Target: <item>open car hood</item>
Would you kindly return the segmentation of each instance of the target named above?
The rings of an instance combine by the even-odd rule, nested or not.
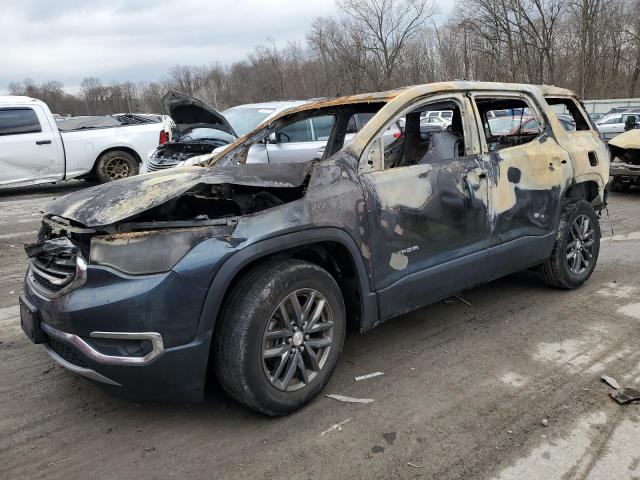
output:
[[[214,108],[202,101],[176,91],[169,91],[162,99],[166,114],[171,116],[177,125],[207,125],[226,132],[238,138],[238,136],[224,116]]]
[[[45,215],[62,217],[87,227],[96,227],[107,226],[128,219],[180,196],[189,190],[200,185],[215,185],[226,184],[261,187],[294,188],[304,184],[312,168],[311,162],[290,164],[250,164],[227,167],[210,167],[206,168],[194,167],[174,168],[151,174],[136,176],[77,191],[60,198],[47,205],[43,211]]]

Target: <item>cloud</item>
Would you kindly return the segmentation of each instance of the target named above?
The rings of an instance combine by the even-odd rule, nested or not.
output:
[[[85,76],[99,77],[106,82],[127,80],[144,81],[162,78],[171,66],[178,64],[204,65],[216,62],[226,63],[241,60],[249,51],[271,39],[281,46],[288,41],[303,41],[314,18],[336,13],[335,0],[202,0],[115,0],[108,2],[88,2],[84,0],[4,0],[0,14],[0,90],[10,82],[30,78],[37,82],[59,80],[73,90]],[[438,0],[446,11],[452,1]]]

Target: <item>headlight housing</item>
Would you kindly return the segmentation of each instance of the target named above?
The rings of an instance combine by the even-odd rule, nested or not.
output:
[[[133,232],[104,236],[92,237],[90,249],[90,264],[108,266],[128,274],[137,275],[166,272],[170,270],[194,247],[204,239],[228,233],[228,228],[224,227],[201,227],[203,228],[160,230]]]

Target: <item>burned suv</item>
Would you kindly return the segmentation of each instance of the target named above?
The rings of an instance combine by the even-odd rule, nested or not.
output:
[[[47,206],[37,242],[26,247],[30,260],[21,301],[21,319],[24,331],[63,366],[126,395],[156,399],[201,399],[210,372],[230,395],[252,409],[272,415],[286,414],[306,404],[324,388],[339,359],[347,329],[364,332],[391,318],[466,289],[519,270],[536,268],[545,282],[565,290],[579,287],[593,272],[599,253],[600,233],[597,212],[604,207],[609,168],[608,151],[577,99],[566,89],[516,84],[451,82],[317,101],[286,111],[210,158],[208,166],[178,168],[109,183],[67,195]],[[249,148],[303,118],[331,117],[331,131],[321,160],[275,164],[246,164]],[[451,126],[440,132],[422,133],[419,119],[430,111],[453,111]],[[509,111],[515,125],[534,119],[531,128],[493,131],[495,112]],[[360,114],[376,114],[345,147],[344,140],[351,117]],[[576,123],[575,131],[564,130],[551,107],[564,106]],[[382,140],[388,126],[403,119],[404,129],[392,143]]]

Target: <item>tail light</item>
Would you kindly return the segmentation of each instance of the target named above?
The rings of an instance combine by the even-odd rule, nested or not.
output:
[[[160,132],[159,139],[159,144],[161,145],[166,143],[167,141],[167,134],[165,130],[163,130]]]
[[[395,132],[394,134],[393,132],[393,137],[396,139],[400,138],[402,135],[402,133],[400,132]]]

